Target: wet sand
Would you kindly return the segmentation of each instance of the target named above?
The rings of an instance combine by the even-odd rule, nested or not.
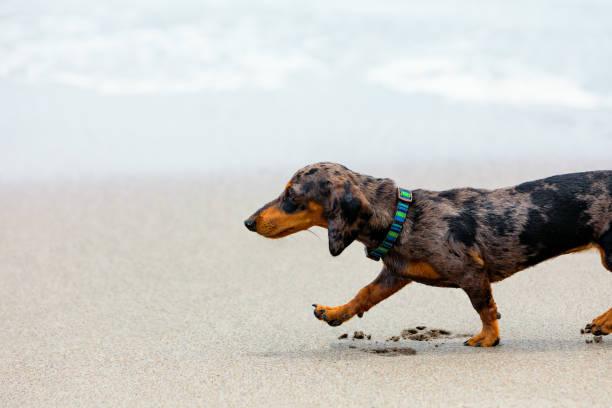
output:
[[[215,181],[200,177],[117,180],[91,183],[5,184],[0,187],[0,322],[0,405],[10,407],[49,406],[340,406],[608,406],[612,400],[612,338],[588,345],[579,331],[589,321],[612,306],[612,275],[601,266],[598,253],[591,251],[559,257],[494,285],[494,295],[500,311],[501,346],[487,350],[462,346],[465,338],[449,336],[420,341],[401,336],[402,330],[422,325],[461,334],[478,332],[481,322],[463,291],[411,284],[360,318],[332,328],[313,318],[311,304],[341,305],[375,277],[381,265],[365,258],[361,244],[353,244],[337,259],[328,254],[326,231],[318,228],[279,240],[267,240],[248,232],[241,223],[249,213],[278,193],[291,174],[267,174],[246,179],[226,176]],[[550,169],[520,172],[516,167],[513,172],[460,170],[453,173],[412,172],[399,181],[406,187],[442,188],[470,184],[477,187],[495,187],[555,173]],[[372,339],[353,339],[354,330],[370,334]],[[374,174],[395,176],[389,171]]]

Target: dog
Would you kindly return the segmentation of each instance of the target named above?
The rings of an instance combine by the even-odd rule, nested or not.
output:
[[[383,269],[375,280],[360,290],[354,298],[344,305],[332,307],[313,304],[315,317],[333,326],[339,325],[356,315],[360,317],[372,307],[413,281],[433,286],[459,288],[465,291],[482,322],[482,331],[466,341],[465,345],[487,347],[499,345],[498,311],[492,295],[491,284],[553,257],[594,247],[599,250],[604,267],[612,272],[612,171],[595,171],[560,175],[495,190],[460,188],[443,191],[413,190],[411,200],[403,200],[404,217],[401,229],[390,248],[388,241],[384,253],[375,252],[390,236],[391,227],[398,228],[397,212],[400,201],[398,186],[390,178],[376,178],[354,172],[339,164],[324,162],[306,166],[295,173],[279,197],[260,208],[245,221],[245,227],[267,238],[280,238],[314,226],[328,228],[329,252],[336,257],[355,240],[363,243],[373,259],[382,259]],[[598,335],[606,335],[612,332],[612,308],[585,326],[585,331]]]

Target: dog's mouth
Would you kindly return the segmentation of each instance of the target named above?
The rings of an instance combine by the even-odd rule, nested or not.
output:
[[[259,233],[262,235],[267,238],[274,239],[279,239],[300,231],[304,229],[304,228],[293,227],[289,227],[289,228],[282,230],[282,231],[271,234],[263,233]]]

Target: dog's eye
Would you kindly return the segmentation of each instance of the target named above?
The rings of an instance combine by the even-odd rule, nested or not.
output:
[[[283,201],[282,206],[283,211],[290,214],[298,211],[301,207],[301,205],[300,205],[293,200],[291,199],[287,199]]]
[[[289,186],[285,191],[284,197],[282,201],[281,207],[283,211],[290,214],[304,209],[305,208],[300,202],[298,195],[293,187]]]

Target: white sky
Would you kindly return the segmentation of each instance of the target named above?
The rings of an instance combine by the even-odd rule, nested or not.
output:
[[[316,1],[303,2],[197,1],[71,1],[5,1],[0,4],[0,175],[4,179],[132,173],[159,173],[279,167],[295,168],[312,161],[329,160],[344,162],[404,162],[408,157],[432,160],[533,157],[552,161],[574,158],[606,160],[612,151],[612,51],[610,47],[612,6],[604,2],[419,2]]]

